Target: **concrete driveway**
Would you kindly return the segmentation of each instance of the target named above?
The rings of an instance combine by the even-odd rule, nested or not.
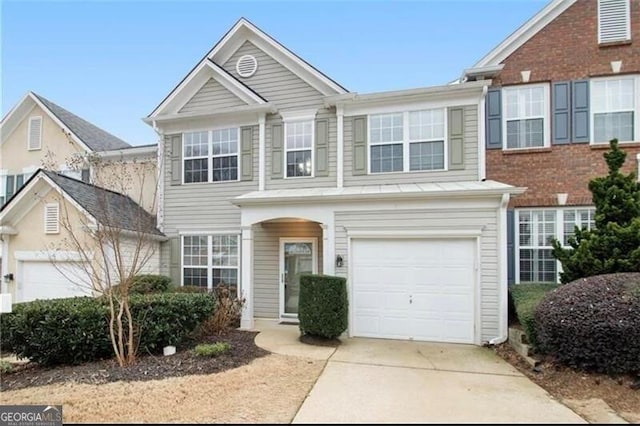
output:
[[[344,340],[342,345],[329,356],[326,367],[294,419],[294,423],[430,423],[586,423],[582,418],[554,399],[550,395],[488,349],[476,346],[421,343],[413,342],[355,338]]]

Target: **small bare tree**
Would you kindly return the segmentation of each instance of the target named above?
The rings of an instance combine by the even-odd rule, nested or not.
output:
[[[137,347],[136,322],[129,305],[130,290],[136,275],[142,272],[154,255],[158,246],[158,234],[154,215],[157,186],[157,173],[154,161],[126,161],[122,158],[115,160],[106,160],[98,154],[84,155],[75,155],[67,161],[68,169],[79,171],[87,168],[91,169],[92,181],[91,186],[57,175],[49,174],[68,192],[74,193],[71,198],[81,206],[81,212],[61,194],[54,194],[58,202],[61,237],[49,245],[50,260],[65,277],[78,286],[106,298],[109,309],[109,333],[117,362],[121,367],[135,363]],[[72,252],[74,257],[63,260],[61,254]],[[147,210],[141,207],[146,203]]]

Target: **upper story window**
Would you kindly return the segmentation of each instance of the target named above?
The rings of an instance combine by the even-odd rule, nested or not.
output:
[[[29,118],[28,127],[28,150],[41,150],[42,134],[42,118],[43,117],[39,116]]]
[[[630,16],[630,0],[598,0],[598,43],[605,43],[626,41],[631,39]]]
[[[304,177],[313,175],[313,160],[312,156],[314,140],[313,135],[313,120],[307,120],[303,121],[285,122],[285,161],[286,177]]]
[[[637,111],[635,110],[636,84],[634,77],[613,79],[597,80],[591,82],[591,100],[593,139],[594,143],[606,143],[615,137],[622,142],[634,140],[634,127]]]
[[[543,147],[548,145],[548,139],[546,135],[546,129],[548,125],[548,110],[549,106],[548,97],[548,87],[544,85],[529,85],[525,86],[503,88],[504,110],[504,117],[503,131],[505,144],[504,149],[517,149]]]
[[[369,167],[370,173],[380,173],[410,171],[445,170],[445,108],[386,114],[369,115],[369,136],[370,162]]]
[[[183,154],[184,170],[183,175],[184,183],[238,181],[238,128],[228,128],[209,131],[192,132],[183,134]]]

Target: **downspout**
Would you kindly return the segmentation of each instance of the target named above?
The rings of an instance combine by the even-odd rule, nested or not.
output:
[[[485,112],[485,98],[488,92],[488,86],[485,85],[478,103],[478,178],[479,181],[484,181],[486,178],[486,145]]]
[[[496,345],[505,342],[508,338],[507,321],[508,323],[508,272],[507,249],[507,209],[510,198],[510,193],[503,193],[501,202],[497,212],[499,220],[498,235],[498,246],[499,254],[498,259],[499,275],[499,293],[500,297],[499,302],[499,335],[493,338],[488,341],[489,345]]]
[[[164,173],[161,172],[164,168],[164,136],[157,126],[155,120],[152,121],[152,126],[159,138],[157,150],[157,173],[156,177],[157,181],[156,208],[157,206],[156,217],[158,229],[162,232],[164,232]]]

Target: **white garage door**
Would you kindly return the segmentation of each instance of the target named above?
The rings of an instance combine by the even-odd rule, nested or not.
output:
[[[81,269],[76,267],[75,269],[69,264],[60,263],[60,267],[64,273],[60,272],[54,265],[49,262],[41,261],[24,261],[22,264],[22,275],[18,297],[18,301],[22,302],[31,301],[37,299],[49,299],[91,295],[89,289],[85,286],[80,286],[71,281],[66,277],[73,277],[73,281],[78,281],[82,273]]]
[[[353,324],[352,331],[355,336],[445,342],[474,343],[474,326],[475,240],[456,239],[353,239],[352,246]]]

